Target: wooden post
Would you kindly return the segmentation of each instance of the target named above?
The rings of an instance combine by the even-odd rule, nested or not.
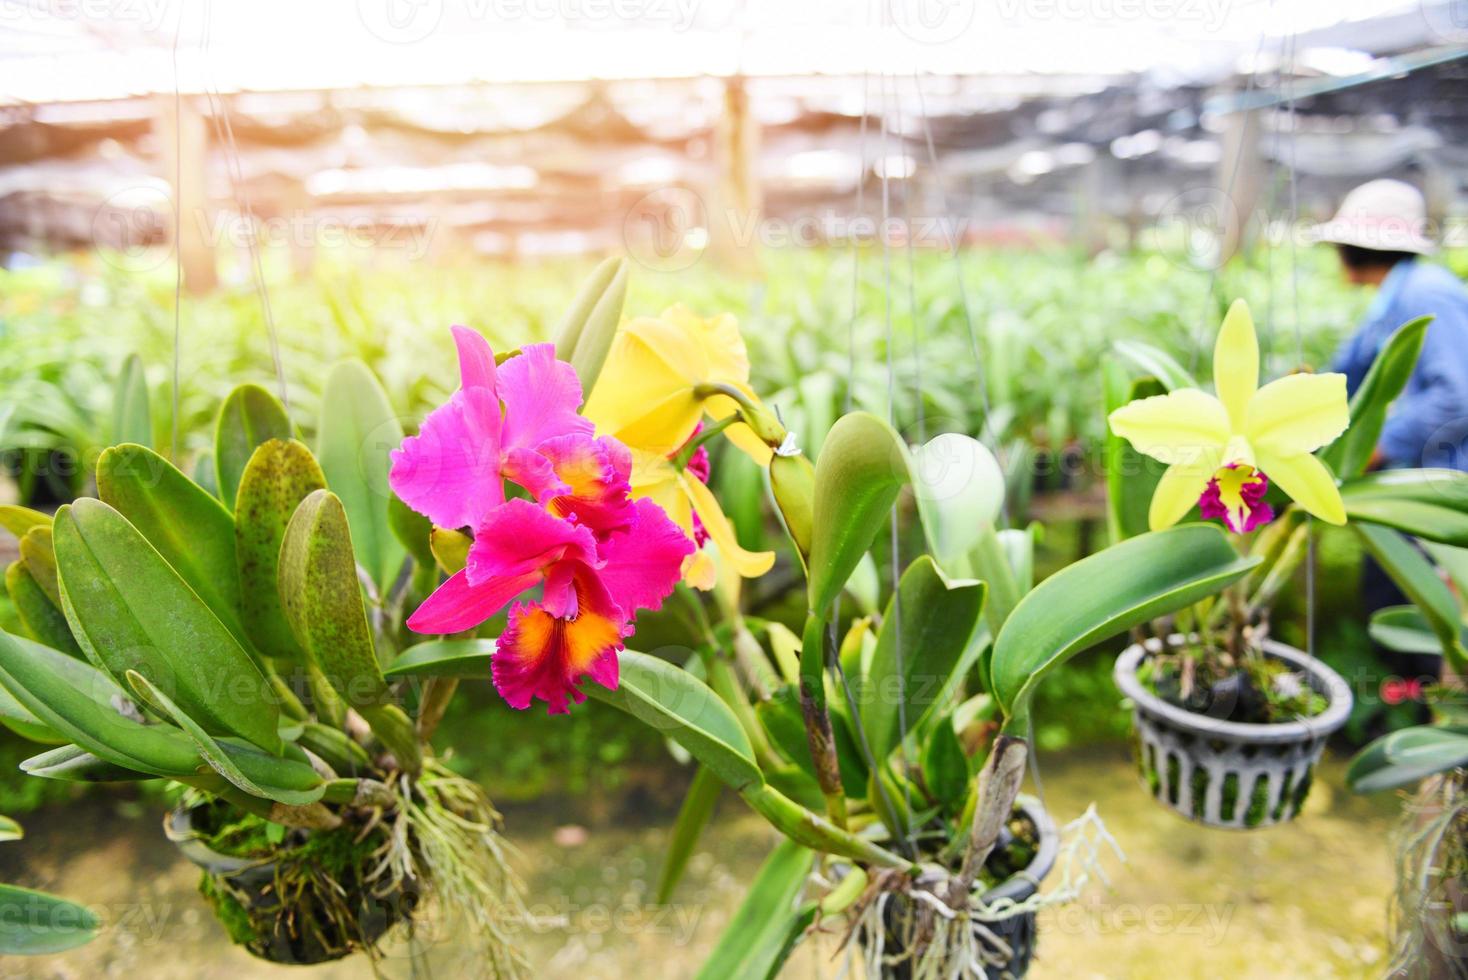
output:
[[[1263,184],[1264,168],[1259,143],[1259,110],[1242,110],[1227,113],[1221,141],[1222,153],[1217,172],[1217,184],[1220,204],[1221,240],[1218,262],[1221,266],[1246,246],[1252,220]]]
[[[724,91],[724,110],[716,129],[716,164],[718,168],[717,184],[708,216],[712,246],[717,257],[736,271],[752,273],[758,269],[760,242],[757,231],[762,215],[762,193],[757,168],[760,139],[759,125],[751,113],[745,77],[735,75],[726,80]],[[736,231],[748,235],[748,240],[741,240]]]
[[[217,230],[209,209],[206,185],[209,141],[206,121],[191,98],[168,93],[156,96],[155,134],[158,141],[159,163],[164,179],[170,184],[173,205],[176,209],[177,239],[174,244],[183,268],[184,283],[191,294],[210,292],[217,284],[216,256],[211,238]]]

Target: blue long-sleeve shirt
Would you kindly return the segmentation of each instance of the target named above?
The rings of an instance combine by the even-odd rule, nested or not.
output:
[[[1468,287],[1444,267],[1424,261],[1404,261],[1392,267],[1361,327],[1342,347],[1336,358],[1335,369],[1347,376],[1348,389],[1354,394],[1390,335],[1407,322],[1422,315],[1435,316],[1425,335],[1422,354],[1406,386],[1390,410],[1378,445],[1389,467],[1445,467],[1468,470]]]

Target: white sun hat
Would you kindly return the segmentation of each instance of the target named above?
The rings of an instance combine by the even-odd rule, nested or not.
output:
[[[1314,241],[1350,245],[1378,251],[1396,251],[1430,255],[1437,248],[1426,235],[1427,219],[1425,198],[1417,189],[1401,181],[1381,178],[1356,187],[1347,194],[1335,216],[1328,222],[1313,226],[1308,233]]]

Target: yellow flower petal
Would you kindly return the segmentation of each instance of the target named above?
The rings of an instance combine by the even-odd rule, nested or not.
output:
[[[1256,331],[1246,301],[1237,298],[1230,306],[1217,337],[1214,356],[1214,376],[1217,395],[1227,409],[1234,430],[1243,430],[1250,400],[1258,389],[1260,356]]]
[[[1222,457],[1222,450],[1205,451],[1195,462],[1175,464],[1166,471],[1157,486],[1152,499],[1149,514],[1149,524],[1152,530],[1162,530],[1175,524],[1188,514],[1198,502],[1220,464]]]
[[[1219,400],[1196,389],[1181,389],[1167,394],[1134,401],[1112,412],[1109,419],[1112,430],[1119,436],[1128,440],[1138,451],[1168,464],[1195,463],[1205,454],[1222,451],[1231,435],[1227,410]]]
[[[772,567],[775,557],[773,552],[750,552],[742,548],[738,543],[732,527],[723,513],[715,497],[703,483],[685,473],[680,475],[679,481],[692,503],[693,508],[722,556],[744,577],[751,578],[761,576]]]
[[[1277,455],[1260,447],[1257,451],[1260,469],[1286,494],[1305,510],[1319,519],[1335,525],[1344,525],[1348,519],[1335,478],[1327,466],[1314,456],[1307,453],[1292,455]]]
[[[718,583],[718,566],[713,556],[707,548],[702,548],[687,557],[683,567],[683,580],[689,587],[704,591],[711,591]]]
[[[1275,456],[1292,456],[1310,453],[1332,441],[1348,427],[1350,418],[1345,375],[1333,374],[1297,374],[1278,379],[1259,390],[1249,404],[1245,431],[1256,451],[1269,453]]]
[[[694,532],[692,517],[692,504],[682,487],[676,468],[664,457],[633,450],[633,468],[629,479],[632,497],[637,498],[647,497],[660,506],[674,522],[691,538]]]

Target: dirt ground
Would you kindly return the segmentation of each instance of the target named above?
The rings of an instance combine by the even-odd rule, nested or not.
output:
[[[1300,820],[1286,827],[1248,833],[1204,830],[1181,820],[1145,797],[1120,746],[1042,759],[1045,798],[1058,823],[1076,817],[1093,801],[1128,860],[1103,863],[1111,884],[1093,883],[1079,903],[1042,912],[1040,954],[1032,978],[1291,978],[1379,976],[1385,963],[1385,907],[1392,874],[1387,839],[1397,806],[1391,796],[1362,799],[1343,790],[1341,760],[1328,761]],[[671,907],[651,905],[669,821],[650,826],[573,827],[540,808],[509,812],[507,833],[518,845],[533,912],[558,924],[525,930],[523,938],[537,978],[670,980],[691,976],[716,941],[772,840],[772,832],[731,796],[726,798]],[[109,925],[98,941],[64,955],[0,961],[0,977],[54,978],[147,977],[151,980],[362,977],[371,973],[365,958],[311,969],[272,967],[231,946],[196,892],[197,874],[162,837],[158,814],[135,803],[103,802],[31,815],[26,840],[0,849],[3,880],[54,890],[93,907]],[[804,945],[783,974],[794,979],[836,977],[842,962],[829,939]],[[429,928],[426,960],[433,976],[467,976],[453,935]],[[379,966],[386,977],[409,977],[413,966],[400,942]]]

